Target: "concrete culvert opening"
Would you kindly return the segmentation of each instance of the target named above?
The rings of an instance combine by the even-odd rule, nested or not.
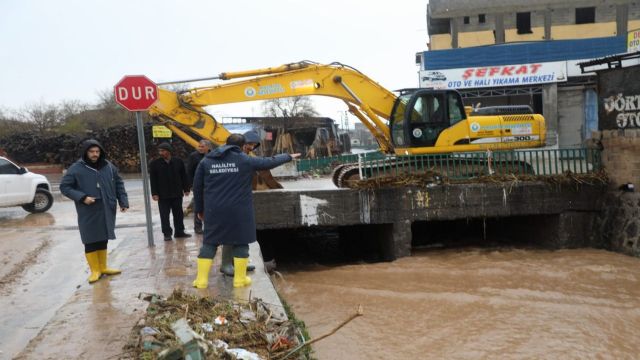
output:
[[[492,218],[476,218],[445,221],[420,221],[412,223],[412,248],[416,249],[427,248],[450,248],[471,246],[476,247],[496,247],[500,246],[513,247],[529,247],[546,248],[553,247],[552,240],[549,234],[545,234],[554,222],[557,222],[557,216],[549,215],[542,215],[538,216],[523,216]]]
[[[384,245],[376,234],[384,231],[386,225],[361,225],[357,226],[331,227],[316,227],[288,229],[257,230],[257,237],[265,262],[275,258],[278,265],[295,264],[335,264],[385,261]]]

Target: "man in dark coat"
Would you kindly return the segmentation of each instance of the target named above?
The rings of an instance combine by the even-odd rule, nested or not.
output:
[[[197,260],[198,274],[192,285],[197,288],[206,288],[208,284],[208,276],[218,245],[232,245],[234,260],[234,287],[243,287],[251,284],[251,280],[246,274],[249,252],[249,244],[256,241],[256,234],[251,183],[254,171],[270,169],[296,158],[299,154],[282,154],[271,158],[251,157],[241,151],[245,141],[243,135],[231,134],[224,145],[206,155],[197,168],[194,180],[194,199],[196,213],[204,222],[204,233],[203,244]]]
[[[188,195],[190,191],[190,182],[183,161],[180,159],[172,156],[173,149],[169,143],[162,143],[158,145],[159,158],[154,160],[150,163],[149,168],[151,191],[153,200],[158,202],[162,229],[165,241],[172,241],[173,230],[170,225],[169,214],[173,213],[173,221],[175,229],[175,238],[182,238],[189,237],[192,235],[185,233],[183,220],[184,216],[182,206],[183,196]]]
[[[89,283],[95,282],[103,275],[111,275],[120,274],[120,270],[107,267],[107,245],[109,239],[115,239],[115,231],[116,206],[118,202],[122,212],[126,211],[129,207],[127,194],[122,180],[118,173],[118,169],[106,159],[106,155],[102,146],[95,140],[88,140],[83,143],[82,150],[82,158],[71,165],[62,179],[60,186],[61,193],[74,201],[78,217],[78,225],[82,242],[85,247],[85,255],[91,271]]]
[[[193,178],[195,174],[196,169],[198,165],[205,155],[213,149],[213,145],[211,141],[204,139],[199,142],[197,149],[190,154],[187,161],[187,171],[189,176],[190,182],[191,187],[193,183]],[[194,232],[198,234],[202,234],[203,232],[202,227],[203,229],[202,221],[194,213]],[[193,203],[193,199],[188,208],[192,209]]]

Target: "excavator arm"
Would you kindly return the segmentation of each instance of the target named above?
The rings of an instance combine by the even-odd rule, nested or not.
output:
[[[345,102],[348,108],[368,129],[376,138],[382,151],[392,153],[393,149],[388,125],[380,118],[389,119],[396,99],[395,95],[355,69],[336,63],[325,65],[305,61],[276,67],[246,71],[221,73],[217,78],[221,80],[237,79],[237,81],[205,87],[195,88],[178,93],[160,88],[158,100],[148,111],[151,116],[158,119],[173,130],[182,138],[193,145],[197,142],[188,134],[176,127],[175,123],[181,124],[196,134],[217,144],[223,144],[230,133],[215,118],[204,110],[205,106],[299,96],[321,95],[340,99]]]
[[[160,120],[186,141],[195,146],[197,142],[191,135],[175,125],[180,124],[190,132],[219,144],[224,144],[229,134],[228,130],[204,109],[206,106],[290,97],[315,95],[332,97],[344,101],[349,111],[355,115],[374,136],[383,152],[398,155],[399,159],[392,159],[383,166],[394,166],[401,169],[411,169],[411,161],[400,157],[407,155],[503,150],[544,146],[546,131],[544,119],[540,114],[507,115],[503,114],[467,114],[460,93],[450,89],[405,89],[397,96],[355,69],[339,63],[325,65],[304,61],[275,67],[246,71],[221,73],[215,79],[230,81],[211,86],[194,88],[178,93],[159,88],[159,99],[148,111],[151,116]],[[373,175],[376,165],[369,165],[371,169],[361,169],[349,163],[334,168],[333,182],[340,187],[367,171]],[[459,161],[457,157],[444,158],[445,163]]]

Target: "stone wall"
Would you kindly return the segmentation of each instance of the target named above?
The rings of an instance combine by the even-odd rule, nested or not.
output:
[[[596,247],[624,253],[629,255],[640,256],[640,194],[633,192],[612,192],[606,196],[602,206],[603,210],[594,223],[594,230],[591,242]]]
[[[606,130],[594,132],[592,138],[595,141],[600,143],[603,149],[602,156],[603,165],[610,179],[610,187],[617,190],[622,184],[630,183],[640,187],[640,129],[621,129],[619,130]]]
[[[604,196],[601,208],[601,212],[594,223],[594,230],[591,241],[595,247],[608,249],[640,257],[640,194],[636,192],[630,192],[620,189],[624,184],[631,183],[635,187],[640,186],[640,138],[640,129],[620,129],[618,130],[606,130],[593,133],[592,140],[603,148],[602,162],[610,181],[609,192]]]

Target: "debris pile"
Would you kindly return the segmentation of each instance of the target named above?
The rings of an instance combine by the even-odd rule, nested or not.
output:
[[[0,139],[0,146],[11,159],[21,164],[37,163],[60,164],[66,168],[79,158],[83,141],[92,138],[98,140],[105,148],[108,158],[112,162],[123,172],[140,172],[139,150],[137,136],[137,129],[135,125],[120,125],[88,132],[81,135],[75,135],[65,134],[49,136],[40,136],[29,133],[17,134],[7,138]],[[157,155],[156,147],[158,142],[166,140],[162,139],[153,139],[152,134],[152,123],[146,123],[144,127],[147,154],[150,159]],[[188,155],[194,149],[175,135],[172,140],[172,145],[174,149],[174,156],[186,159]]]
[[[514,185],[520,182],[527,181],[543,182],[552,185],[570,185],[577,186],[582,184],[587,185],[604,185],[608,183],[608,177],[604,171],[586,174],[578,174],[567,171],[563,174],[553,175],[512,174],[506,175],[486,175],[465,179],[453,179],[442,176],[436,172],[428,171],[421,174],[406,174],[394,176],[389,176],[360,180],[351,180],[347,181],[348,187],[356,189],[372,189],[386,187],[404,187],[408,186],[429,187],[444,184],[483,183],[508,183]]]
[[[433,171],[425,171],[424,173],[414,174],[404,174],[384,176],[361,180],[346,180],[345,183],[349,188],[358,189],[371,189],[387,187],[404,187],[408,186],[427,187],[433,186],[441,184],[446,180],[439,174]]]
[[[150,302],[145,316],[132,330],[130,339],[124,350],[127,359],[230,359],[245,359],[249,360],[268,359],[280,359],[285,357],[301,344],[299,332],[292,322],[274,319],[268,307],[259,299],[252,300],[245,304],[225,300],[202,297],[185,293],[178,288],[166,299],[158,295],[152,294],[140,295],[143,299]]]
[[[581,174],[577,174],[570,171],[566,171],[562,174],[550,175],[542,175],[522,174],[516,175],[512,174],[506,175],[493,175],[483,176],[473,179],[472,182],[488,183],[516,183],[522,181],[534,181],[547,183],[551,185],[606,185],[609,181],[608,177],[604,169],[593,173]],[[471,182],[469,179],[465,181],[449,181],[452,183],[458,183]]]

